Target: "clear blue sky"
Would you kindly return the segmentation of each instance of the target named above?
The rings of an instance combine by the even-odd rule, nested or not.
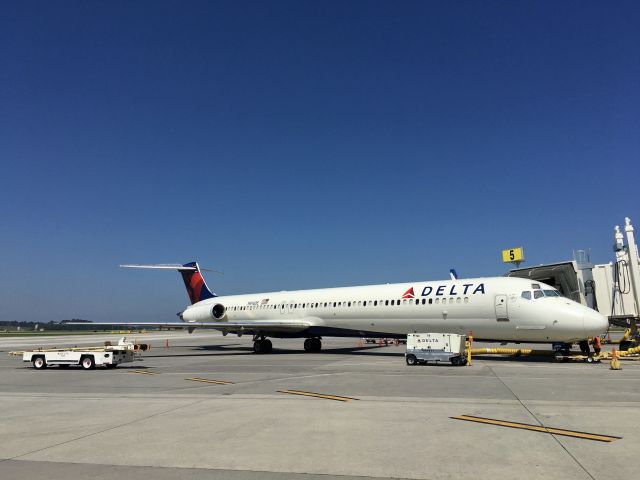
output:
[[[500,249],[523,244],[529,264],[569,259],[574,248],[591,248],[596,263],[611,260],[612,228],[628,214],[640,228],[638,185],[640,178],[640,8],[638,2],[542,1],[404,1],[228,2],[84,1],[4,2],[0,18],[0,320],[58,320],[75,317],[104,321],[170,320],[189,302],[177,273],[120,270],[118,263],[197,261],[226,273],[206,276],[211,287],[220,294],[446,278],[451,266],[466,276],[503,274]]]

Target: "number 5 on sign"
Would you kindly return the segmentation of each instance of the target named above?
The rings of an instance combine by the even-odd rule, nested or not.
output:
[[[517,248],[508,249],[502,251],[502,257],[504,263],[518,263],[524,261],[523,247],[519,247]]]

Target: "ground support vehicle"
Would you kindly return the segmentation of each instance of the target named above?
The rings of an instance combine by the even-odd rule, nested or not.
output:
[[[121,363],[132,362],[136,360],[142,360],[141,352],[149,349],[149,345],[129,342],[123,336],[116,345],[112,345],[107,341],[104,346],[93,347],[43,348],[18,352],[10,352],[9,355],[22,356],[23,362],[31,362],[36,369],[43,369],[54,364],[61,367],[68,367],[72,365],[80,365],[87,370],[100,366],[108,368],[114,368]]]
[[[559,352],[554,353],[554,360],[558,362],[565,361],[582,361],[588,363],[600,363],[603,356],[599,355],[591,354],[580,354],[568,352],[563,352],[559,351]]]
[[[409,333],[407,336],[407,346],[405,354],[405,358],[407,365],[415,365],[419,363],[438,363],[442,362],[454,365],[464,365],[468,362],[465,356],[465,344],[466,338],[464,335],[452,334],[430,333]]]

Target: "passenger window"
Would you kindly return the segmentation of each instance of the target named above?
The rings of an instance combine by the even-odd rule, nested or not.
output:
[[[446,304],[447,303],[447,299],[446,298],[442,298],[442,304]]]
[[[456,303],[459,304],[460,304],[462,300],[459,296],[456,300]]]
[[[333,302],[333,307],[336,307],[336,302]]]
[[[416,299],[415,302],[416,305],[419,305],[420,301],[419,299]]]
[[[433,299],[430,298],[428,301],[429,304],[432,304],[433,303]]]
[[[439,304],[439,300],[437,297],[435,300],[435,304]]]
[[[367,303],[367,301],[364,301],[363,304],[364,307],[366,307]]]
[[[464,297],[464,303],[468,303],[469,299],[468,297]]]
[[[377,306],[378,302],[379,301],[374,301],[374,306]]]
[[[349,308],[351,306],[351,302],[349,300],[348,304]]]
[[[361,305],[362,307],[362,303],[360,300],[358,303],[359,308]],[[366,300],[364,303],[366,307]]]
[[[531,292],[529,291],[523,291],[521,295],[522,298],[529,300],[531,300]]]
[[[534,293],[534,299],[536,299],[540,298],[544,296],[544,292],[543,294],[542,290],[535,290]]]
[[[389,305],[389,301],[387,300],[385,300],[385,306],[388,306]]]

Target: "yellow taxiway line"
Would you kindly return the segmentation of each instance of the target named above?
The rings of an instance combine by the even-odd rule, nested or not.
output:
[[[160,373],[158,372],[154,372],[143,370],[136,370],[132,371],[127,372],[129,373],[139,374],[152,375],[157,375]]]
[[[307,396],[346,402],[353,400],[358,400],[360,399],[349,397],[323,394],[319,393],[303,391],[295,390],[285,390],[283,391],[277,391],[280,393],[285,393],[289,394]]]
[[[475,422],[513,428],[534,431],[577,438],[585,439],[603,442],[611,442],[623,438],[614,436],[596,434],[584,432],[561,429],[520,423],[488,418],[471,416],[467,415],[449,417],[453,419]]]
[[[193,377],[191,378],[187,378],[186,380],[213,384],[226,385],[234,384],[234,382],[221,380],[208,379],[204,378],[197,377]]]

